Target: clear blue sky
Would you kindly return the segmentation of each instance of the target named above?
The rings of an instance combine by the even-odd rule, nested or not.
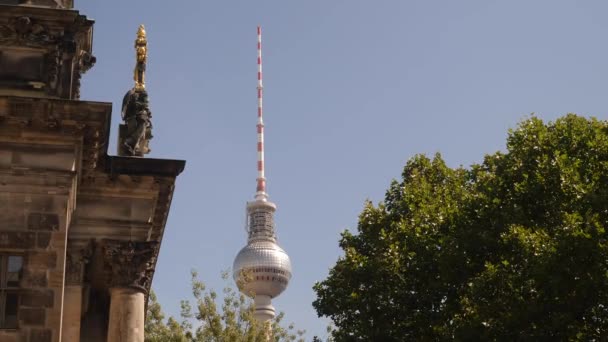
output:
[[[268,188],[272,200],[278,204],[277,221],[279,241],[292,258],[294,273],[289,289],[273,302],[300,328],[307,329],[309,338],[316,334],[323,335],[327,322],[317,318],[311,304],[315,297],[311,287],[315,281],[322,280],[341,253],[337,243],[342,229],[354,229],[365,199],[381,201],[391,179],[399,177],[406,160],[415,154],[440,152],[452,167],[481,161],[484,154],[503,149],[507,130],[532,112],[547,121],[569,112],[606,118],[608,103],[608,1],[373,1],[369,0],[227,1],[76,0],[76,7],[95,21],[94,52],[99,62],[83,79],[83,99],[114,102],[112,141],[116,140],[121,98],[132,85],[133,43],[138,24],[145,23],[149,40],[148,88],[151,99],[155,136],[150,157],[187,159],[187,168],[178,181],[153,286],[167,312],[177,315],[179,300],[189,296],[189,270],[196,267],[208,285],[221,291],[220,271],[230,267],[237,251],[245,245],[244,220],[245,201],[252,199],[255,190],[256,54],[256,24],[264,29],[265,110]]]

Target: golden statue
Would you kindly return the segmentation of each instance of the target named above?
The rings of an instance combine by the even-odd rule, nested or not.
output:
[[[136,65],[134,71],[135,90],[145,90],[145,74],[147,58],[147,44],[146,33],[144,25],[140,25],[137,33],[137,37],[135,41],[136,59]]]

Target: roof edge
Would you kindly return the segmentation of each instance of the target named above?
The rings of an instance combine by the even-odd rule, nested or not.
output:
[[[140,175],[161,176],[176,177],[184,171],[186,162],[185,160],[160,159],[150,158],[115,156],[106,155],[104,166],[105,172],[111,174]]]

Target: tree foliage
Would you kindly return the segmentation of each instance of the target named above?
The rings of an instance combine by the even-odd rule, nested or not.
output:
[[[254,306],[252,301],[229,285],[223,289],[223,295],[221,300],[215,291],[207,289],[204,283],[199,280],[196,272],[192,270],[192,277],[191,281],[194,304],[187,300],[181,301],[181,323],[171,317],[166,320],[155,294],[151,293],[149,299],[145,327],[145,342],[266,342],[267,331],[266,327],[254,319]],[[296,341],[303,342],[303,331],[296,331],[292,323],[286,328],[281,325],[285,314],[281,313],[269,323],[271,328],[270,341],[282,342],[287,341]],[[222,275],[226,281],[228,276],[227,272]]]
[[[606,340],[608,328],[608,244],[606,232],[608,216],[608,123],[571,114],[546,124],[535,116],[525,120],[508,134],[506,151],[487,155],[482,163],[467,168],[449,168],[438,154],[432,159],[419,155],[410,160],[404,168],[401,182],[393,181],[382,203],[375,206],[368,202],[360,215],[356,234],[344,231],[339,244],[345,253],[330,271],[328,278],[314,286],[318,298],[313,304],[319,315],[330,317],[335,325],[334,336],[337,341],[469,340]]]
[[[145,342],[184,342],[188,341],[186,338],[185,332],[182,326],[172,317],[165,321],[165,316],[160,305],[157,300],[156,294],[152,291],[149,296],[145,324]]]

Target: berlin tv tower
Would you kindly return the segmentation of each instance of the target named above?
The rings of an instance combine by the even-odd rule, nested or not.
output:
[[[257,94],[258,99],[257,128],[257,172],[258,170],[256,193],[253,201],[247,203],[247,223],[246,228],[248,235],[247,245],[237,254],[233,266],[233,277],[241,292],[254,298],[256,320],[266,322],[275,317],[275,310],[270,301],[283,292],[287,287],[292,275],[291,263],[288,255],[277,243],[274,221],[275,204],[269,201],[266,191],[266,182],[264,164],[264,143],[263,98],[261,35],[261,29],[258,25],[257,31],[258,35],[257,52],[258,75]]]

